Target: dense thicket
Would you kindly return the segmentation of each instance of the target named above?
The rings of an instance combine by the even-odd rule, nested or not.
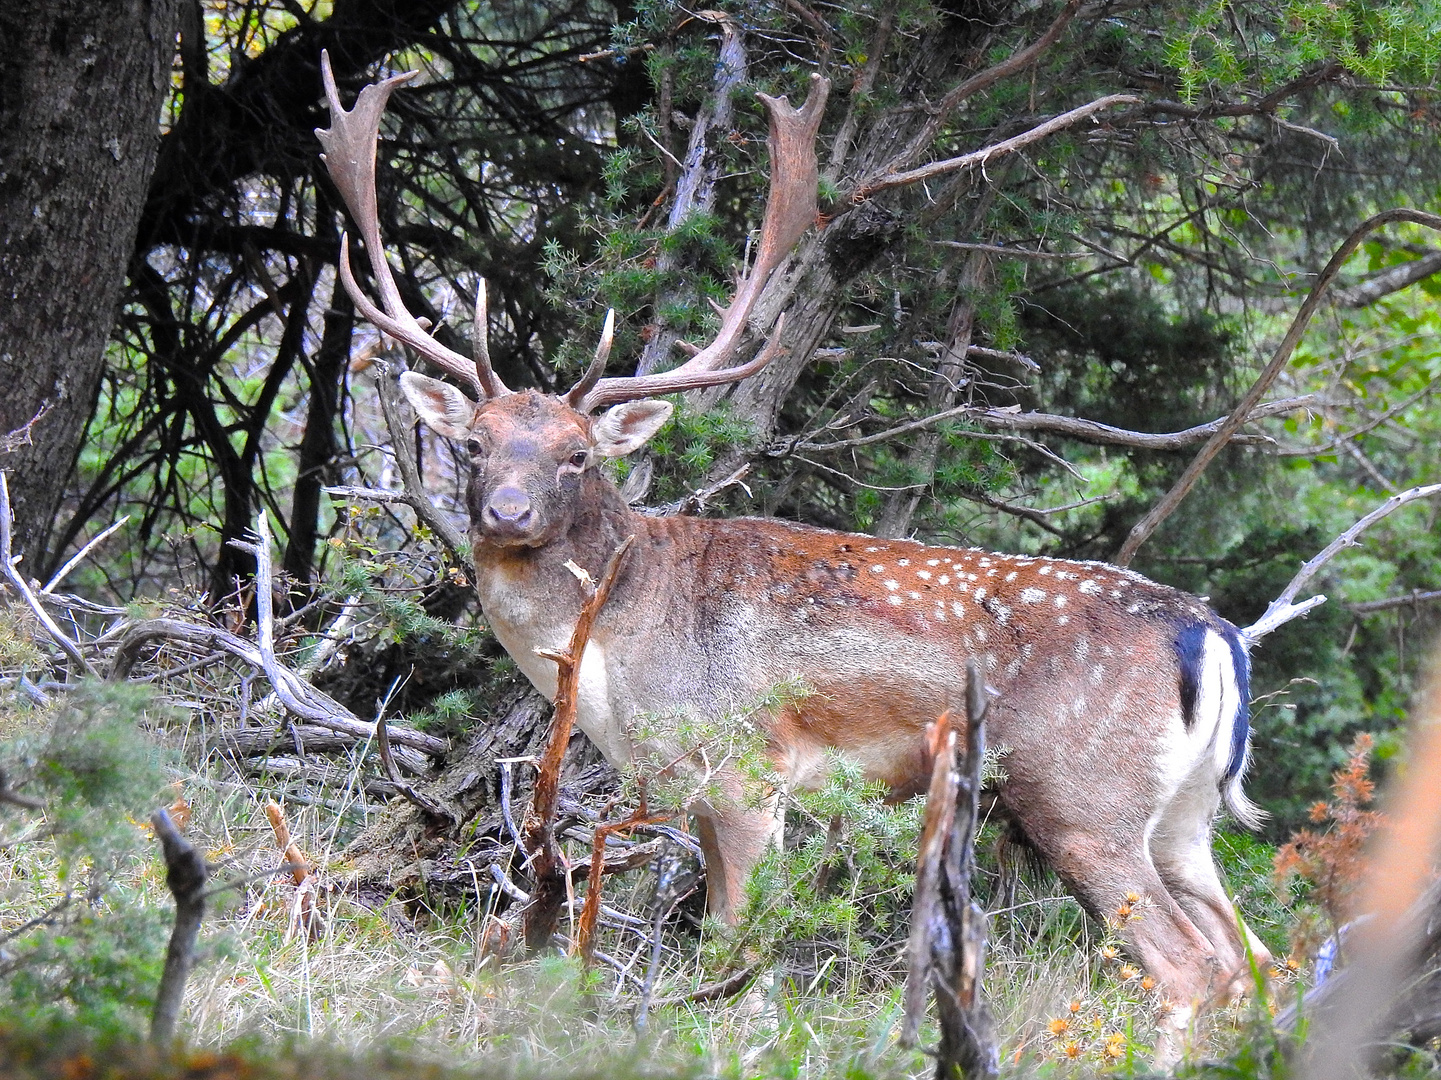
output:
[[[49,569],[111,517],[136,515],[93,587],[124,595],[184,585],[218,601],[248,570],[227,545],[266,505],[286,539],[285,569],[300,583],[337,572],[324,538],[347,527],[321,488],[390,475],[372,392],[371,331],[359,324],[332,270],[343,220],[317,160],[320,49],[329,48],[346,96],[384,69],[420,68],[424,77],[395,96],[380,157],[382,224],[406,299],[462,348],[475,277],[490,281],[492,356],[508,384],[550,386],[583,364],[607,306],[620,313],[617,367],[664,368],[715,325],[705,299],[723,297],[759,215],[768,165],[755,89],[801,96],[812,71],[835,84],[821,134],[822,216],[758,308],[756,338],[785,310],[784,353],[765,374],[724,393],[695,393],[647,458],[652,504],[749,472],[708,500],[708,513],[773,513],[821,525],[1106,559],[1200,445],[1193,436],[1159,447],[1134,433],[1179,432],[1229,412],[1340,236],[1375,208],[1433,204],[1438,112],[1429,87],[1441,49],[1430,5],[1294,3],[1229,5],[759,0],[699,14],[663,1],[622,9],[584,0],[507,4],[253,1],[192,5],[117,327],[60,516],[33,563]],[[1375,236],[1274,392],[1304,404],[1249,428],[1135,562],[1143,572],[1203,593],[1239,624],[1255,618],[1300,562],[1391,490],[1434,478],[1436,353],[1427,282],[1402,292],[1392,268],[1433,258],[1434,237],[1399,229]],[[1424,605],[1347,608],[1437,587],[1435,508],[1412,507],[1331,572],[1331,604],[1269,640],[1258,661],[1259,731],[1257,793],[1287,820],[1339,763],[1350,727],[1394,728],[1410,691],[1418,640],[1436,626]],[[455,463],[429,440],[418,444],[438,494],[454,498]],[[448,616],[467,603],[462,587],[434,580],[427,604]],[[946,162],[1020,136],[1021,146],[959,167]],[[1030,140],[1039,123],[1091,105],[1090,111]],[[1079,431],[1072,416],[1113,426]]]

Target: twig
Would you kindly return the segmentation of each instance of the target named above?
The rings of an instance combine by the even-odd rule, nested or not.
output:
[[[406,420],[396,383],[391,379],[389,365],[379,359],[375,365],[375,381],[396,462],[405,488],[405,501],[417,515],[442,541],[456,560],[469,572],[469,576],[474,579],[474,565],[467,554],[468,544],[464,535],[450,520],[438,510],[426,495],[423,480],[408,436],[414,425]]]
[[[1314,557],[1304,564],[1279,596],[1271,602],[1266,611],[1258,621],[1240,632],[1252,645],[1282,625],[1326,602],[1327,597],[1323,595],[1314,596],[1298,604],[1291,603],[1298,593],[1319,571],[1328,562],[1347,547],[1356,546],[1356,537],[1372,525],[1407,503],[1441,492],[1441,483],[1412,488],[1394,495],[1339,536]]]
[[[1061,253],[1032,249],[1013,248],[1002,245],[944,240],[928,240],[931,244],[958,250],[978,252],[1025,259],[1054,260],[1064,260],[1093,257],[1088,253],[1082,252]]]
[[[17,567],[18,559],[12,552],[12,536],[13,520],[8,485],[8,473],[0,471],[0,570],[15,588],[55,642],[87,674],[98,679],[98,673],[84,656],[80,649],[64,632],[44,608]]]
[[[287,941],[292,928],[303,929],[310,943],[317,941],[325,934],[325,921],[315,905],[315,884],[311,874],[309,861],[292,839],[281,807],[273,801],[265,804],[264,810],[273,830],[277,846],[282,851],[283,865],[277,872],[290,871],[296,890],[291,916],[287,924]]]
[[[0,769],[0,803],[7,803],[21,808],[39,811],[44,809],[43,801],[30,797],[22,795],[10,788],[7,776],[4,771]]]
[[[918,879],[908,947],[908,972],[904,995],[905,1010],[900,1045],[915,1046],[929,988],[934,996],[941,1041],[937,1050],[937,1080],[951,1080],[956,1076],[989,1080],[999,1074],[999,1058],[994,1019],[981,994],[986,952],[986,916],[971,896],[971,879],[985,748],[984,720],[990,702],[978,663],[973,658],[967,662],[967,720],[964,764],[956,766],[957,735],[946,713],[926,734],[934,760],[918,860]]]
[[[110,536],[124,526],[129,520],[129,515],[125,515],[89,541],[53,575],[40,591],[42,595],[48,595],[60,584],[77,565]]]
[[[533,951],[548,947],[554,933],[564,895],[565,877],[554,831],[559,792],[559,773],[575,720],[581,663],[594,623],[616,583],[624,558],[633,543],[634,536],[624,539],[611,556],[598,583],[592,583],[588,575],[577,575],[586,594],[566,651],[558,652],[536,650],[538,654],[557,663],[557,690],[550,738],[542,757],[523,831],[526,851],[530,854],[535,887],[524,917],[526,946]]]
[[[991,159],[1011,153],[1092,116],[1096,113],[1118,105],[1140,103],[1141,99],[1132,95],[1115,94],[1093,101],[1052,118],[1020,134],[976,151],[903,172],[885,174],[865,182],[850,195],[851,203],[860,203],[885,190],[921,182],[960,169],[987,164]]]
[[[152,1015],[150,1042],[163,1047],[172,1041],[183,1002],[186,981],[195,961],[195,947],[204,914],[206,884],[209,868],[203,855],[179,834],[166,810],[160,808],[151,817],[151,823],[160,842],[167,869],[167,885],[176,902],[176,916],[167,951],[165,964]]]
[[[1414,590],[1409,595],[1391,597],[1373,601],[1359,602],[1348,604],[1347,608],[1355,614],[1370,614],[1402,607],[1418,605],[1424,603],[1441,602],[1441,590],[1424,591]]]
[[[1222,418],[1176,432],[1164,433],[1137,432],[1081,418],[1035,412],[1009,411],[1005,409],[961,405],[869,435],[827,442],[783,441],[774,444],[765,451],[770,456],[784,456],[794,450],[817,451],[847,449],[881,442],[952,419],[960,419],[995,428],[1048,432],[1091,444],[1128,446],[1156,450],[1182,449],[1210,438],[1227,420]],[[1316,394],[1259,404],[1247,417],[1248,422],[1314,406],[1319,402]],[[1269,437],[1235,432],[1230,441],[1243,445],[1274,444]]]
[[[165,617],[136,623],[127,629],[111,660],[110,679],[124,678],[138,660],[141,652],[148,643],[155,641],[178,641],[201,648],[219,650],[269,674],[260,650],[252,643],[217,627],[199,625]],[[376,736],[375,725],[362,720],[345,707],[300,678],[272,657],[273,670],[285,683],[286,697],[281,697],[281,703],[290,709],[288,698],[301,704],[302,708],[292,710],[315,725],[350,737],[360,743]],[[450,745],[434,736],[408,728],[395,728],[390,733],[391,741],[435,757],[444,756]]]
[[[1203,447],[1169,492],[1136,524],[1113,560],[1118,566],[1127,566],[1144,543],[1184,500],[1209,464],[1246,420],[1285,367],[1328,288],[1351,255],[1369,233],[1390,223],[1409,222],[1441,231],[1441,217],[1407,208],[1396,208],[1373,216],[1362,223],[1342,242],[1318,277],[1269,363],[1227,419]]]
[[[460,824],[455,814],[432,797],[421,792],[402,778],[396,765],[389,741],[388,726],[382,710],[377,716],[376,723],[377,743],[382,764],[386,775],[401,795],[432,819],[450,826]]]

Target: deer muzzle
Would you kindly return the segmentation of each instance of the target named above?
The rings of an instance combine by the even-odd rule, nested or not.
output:
[[[486,502],[482,512],[482,522],[486,532],[498,538],[511,539],[525,539],[528,535],[535,520],[531,500],[523,490],[510,484],[496,489]]]

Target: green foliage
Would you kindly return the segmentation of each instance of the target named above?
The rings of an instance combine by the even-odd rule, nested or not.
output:
[[[18,1015],[68,1017],[89,1028],[112,1032],[132,1030],[151,1001],[163,958],[167,911],[136,902],[133,888],[121,880],[155,859],[151,837],[138,823],[168,801],[162,753],[137,728],[160,714],[146,689],[130,684],[84,684],[69,693],[55,706],[44,730],[0,745],[0,764],[13,784],[44,803],[44,821],[17,822],[13,807],[0,820],[8,860],[25,868],[0,890],[5,906],[42,913],[0,951],[0,1006]]]

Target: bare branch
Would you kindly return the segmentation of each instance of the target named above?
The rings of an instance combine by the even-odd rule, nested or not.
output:
[[[817,451],[847,449],[874,444],[929,427],[949,419],[960,419],[1003,429],[1049,432],[1090,444],[1131,446],[1156,450],[1181,449],[1210,438],[1225,421],[1225,417],[1173,433],[1149,433],[1132,431],[1081,418],[1034,412],[1010,412],[1004,409],[962,405],[873,434],[829,442],[777,442],[766,450],[768,456],[785,456],[794,451]],[[1258,405],[1247,418],[1247,422],[1312,407],[1320,401],[1314,394]],[[1243,445],[1273,445],[1275,441],[1265,436],[1235,433],[1230,441]]]
[[[1413,590],[1410,594],[1369,601],[1347,604],[1348,609],[1354,613],[1364,615],[1411,606],[1419,606],[1420,604],[1441,602],[1441,590],[1433,590],[1429,591]]]
[[[69,638],[44,608],[17,566],[19,559],[12,554],[12,537],[13,519],[8,486],[8,473],[0,472],[0,571],[16,590],[62,651],[88,675],[98,677],[98,673],[84,656],[76,643]]]
[[[1353,308],[1364,307],[1441,271],[1441,251],[1433,252],[1418,259],[1385,269],[1352,286],[1336,289],[1332,299],[1339,306]]]
[[[1376,215],[1363,222],[1341,244],[1314,283],[1301,308],[1267,366],[1232,413],[1205,445],[1169,492],[1136,524],[1113,560],[1118,566],[1127,566],[1144,543],[1187,496],[1209,464],[1245,421],[1286,365],[1328,288],[1350,256],[1369,233],[1393,222],[1409,222],[1441,231],[1441,216],[1405,208],[1396,208]]]
[[[850,203],[860,203],[883,191],[924,181],[964,168],[986,165],[991,159],[1012,153],[1106,109],[1125,104],[1139,103],[1141,99],[1133,95],[1118,94],[1107,96],[1059,115],[1013,137],[976,151],[903,172],[881,175],[860,185],[850,196]]]
[[[1081,6],[1080,0],[1068,0],[1058,16],[1038,39],[999,63],[966,80],[946,94],[932,111],[932,115],[912,139],[904,151],[885,166],[885,172],[892,174],[914,163],[934,141],[945,121],[960,103],[990,87],[999,81],[1023,70],[1037,60],[1041,54],[1058,40]]]
[[[1391,497],[1344,532],[1313,558],[1304,564],[1279,596],[1272,602],[1259,620],[1241,631],[1248,642],[1253,644],[1282,625],[1302,615],[1326,601],[1327,597],[1323,595],[1314,596],[1299,604],[1292,603],[1296,595],[1327,563],[1344,549],[1357,545],[1357,537],[1369,527],[1403,505],[1441,492],[1441,483],[1411,488]]]

